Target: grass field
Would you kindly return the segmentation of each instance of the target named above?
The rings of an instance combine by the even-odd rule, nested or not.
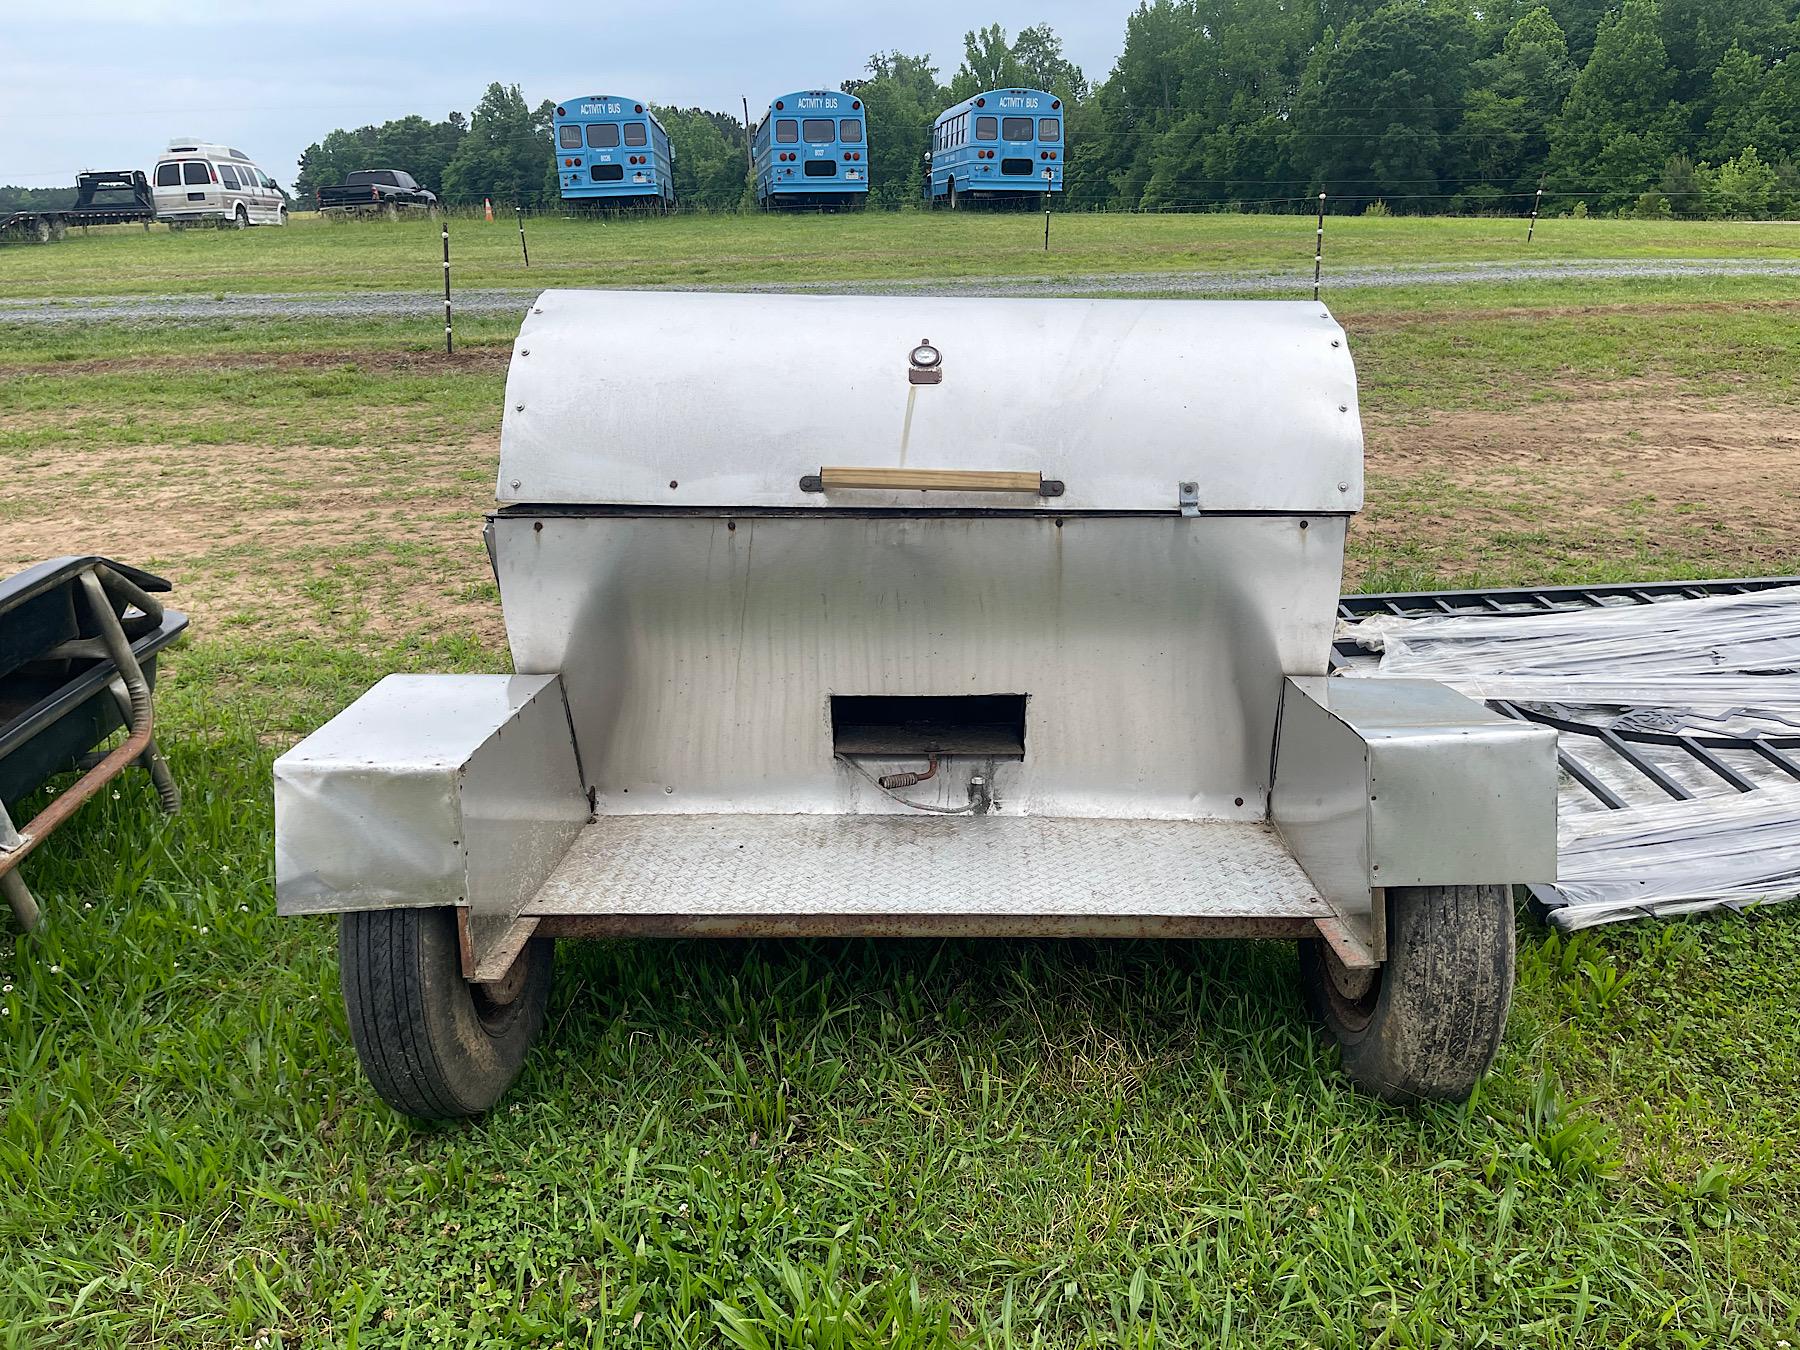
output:
[[[450,223],[455,281],[460,286],[645,285],[1140,273],[1195,269],[1292,272],[1311,281],[1314,232],[1311,216],[1056,214],[1047,253],[1041,216],[1028,212],[997,214],[919,212],[834,215],[686,215],[593,221],[534,216],[526,225],[532,266],[525,268],[513,219],[458,218]],[[437,289],[442,285],[440,227],[426,220],[329,225],[299,216],[289,230],[143,232],[135,227],[102,228],[57,247],[0,247],[0,299],[103,294],[195,294],[349,290]],[[1348,218],[1328,223],[1327,255],[1330,268],[1417,263],[1517,262],[1606,258],[1796,258],[1799,228],[1792,223],[1544,220],[1528,249],[1523,222],[1509,219]]]
[[[1523,924],[1516,1009],[1496,1071],[1470,1106],[1400,1112],[1351,1093],[1302,1017],[1288,945],[829,942],[565,944],[547,1040],[492,1119],[424,1130],[393,1117],[359,1078],[342,1017],[330,926],[273,917],[269,761],[388,670],[506,670],[507,656],[478,526],[491,492],[510,323],[472,322],[454,360],[435,353],[431,324],[307,319],[268,323],[0,326],[0,574],[53,552],[104,551],[171,575],[194,637],[166,660],[158,716],[188,807],[165,822],[136,777],[84,811],[28,868],[51,921],[41,937],[0,937],[0,1346],[264,1346],[1760,1346],[1800,1342],[1799,909],[1617,928],[1566,940]],[[1800,572],[1800,307],[1790,278],[1694,279],[1336,292],[1363,383],[1370,507],[1352,532],[1351,584],[1369,587]],[[534,225],[532,281],[765,281],[1274,267],[1311,244],[1304,222],[1236,218],[1058,218],[1056,258],[998,246],[1028,219],[874,216]],[[409,226],[93,238],[0,253],[0,297],[435,286],[438,273]],[[1549,221],[1538,238],[1549,257],[1800,257],[1800,228]],[[1337,221],[1345,262],[1509,257],[1511,222]],[[473,285],[517,285],[509,227],[455,224]]]

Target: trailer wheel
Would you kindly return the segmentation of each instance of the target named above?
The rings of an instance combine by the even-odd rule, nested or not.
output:
[[[1390,888],[1387,894],[1387,961],[1378,972],[1354,972],[1344,967],[1321,938],[1300,944],[1301,977],[1308,1008],[1339,1044],[1343,1069],[1359,1086],[1387,1100],[1404,1104],[1433,1099],[1465,1100],[1493,1061],[1503,1034],[1514,981],[1514,917],[1510,889],[1503,885]]]
[[[349,1027],[364,1072],[382,1099],[397,1111],[423,1120],[478,1116],[494,1104],[518,1076],[527,1053],[542,1028],[552,978],[553,940],[531,939],[504,981],[492,986],[475,986],[462,977],[455,909],[382,909],[341,915],[339,938],[340,976]]]
[[[68,231],[68,225],[66,219],[59,217],[52,217],[50,221],[51,240],[59,242],[66,238]]]
[[[38,216],[33,218],[29,227],[33,241],[39,244],[47,244],[51,242],[52,236],[52,227],[48,217]]]

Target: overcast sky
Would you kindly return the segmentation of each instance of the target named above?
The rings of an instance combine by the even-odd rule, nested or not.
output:
[[[892,49],[930,53],[946,80],[961,61],[963,32],[976,24],[999,22],[1009,31],[1048,21],[1064,39],[1066,51],[1093,80],[1104,77],[1117,57],[1132,0],[985,0],[971,6],[903,0],[654,0],[634,5],[585,0],[247,0],[66,0],[59,4],[0,2],[0,184],[67,186],[81,168],[147,168],[171,138],[190,136],[237,145],[285,185],[292,182],[299,153],[334,127],[362,125],[416,112],[438,119],[452,109],[467,113],[489,81],[519,83],[529,103],[606,92],[737,112],[745,94],[755,112],[777,94],[807,87],[831,87],[859,73],[871,52]]]

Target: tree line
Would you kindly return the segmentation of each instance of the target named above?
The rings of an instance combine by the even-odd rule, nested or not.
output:
[[[961,64],[945,83],[930,56],[881,51],[841,86],[866,104],[873,199],[888,206],[921,202],[931,126],[940,110],[986,88],[1026,86],[1047,89],[1064,100],[1067,121],[1066,204],[1090,209],[1307,209],[1325,191],[1337,210],[1523,213],[1541,185],[1551,209],[1658,217],[1800,214],[1800,0],[1145,0],[1127,18],[1122,54],[1105,80],[1090,83],[1046,24],[1009,36],[996,24],[967,33]],[[296,189],[302,199],[356,167],[402,166],[450,201],[549,204],[557,199],[550,102],[530,108],[517,87],[492,84],[468,117],[411,118],[330,134],[303,154]],[[746,204],[745,124],[730,112],[656,106],[674,147],[677,197],[688,206],[729,210]]]

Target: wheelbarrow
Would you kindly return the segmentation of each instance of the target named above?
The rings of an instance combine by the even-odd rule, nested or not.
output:
[[[178,809],[180,794],[154,739],[152,698],[158,653],[187,629],[187,616],[164,607],[155,596],[170,590],[167,580],[112,560],[88,555],[50,559],[0,583],[0,886],[18,924],[29,932],[39,921],[39,906],[20,873],[20,865],[54,830],[132,763],[148,770],[165,811]],[[29,820],[15,820],[18,803],[57,774],[78,770],[82,775]],[[109,752],[95,750],[123,726],[127,737]]]

